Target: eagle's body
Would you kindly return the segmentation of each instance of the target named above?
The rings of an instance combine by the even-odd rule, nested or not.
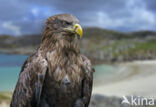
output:
[[[42,43],[36,52],[27,59],[23,66],[20,74],[19,79],[14,92],[11,104],[11,107],[88,107],[89,101],[91,96],[92,86],[92,79],[93,81],[92,73],[92,69],[90,61],[84,56],[80,54],[80,50],[78,44],[78,39],[75,33],[71,32],[66,32],[61,29],[70,25],[64,25],[61,21],[69,21],[73,24],[79,23],[77,19],[71,15],[67,14],[62,14],[64,15],[59,15],[53,16],[47,19],[47,24],[45,29],[43,33]]]

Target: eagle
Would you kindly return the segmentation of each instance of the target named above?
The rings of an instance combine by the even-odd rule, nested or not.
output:
[[[42,40],[40,45],[38,49],[31,55],[27,59],[23,65],[13,94],[10,106],[13,107],[88,107],[90,100],[92,91],[93,79],[93,75],[94,69],[91,64],[91,61],[86,57],[80,53],[79,40],[83,37],[83,32],[82,28],[79,23],[78,19],[74,16],[70,14],[59,14],[49,17],[46,21],[45,26],[42,35]]]

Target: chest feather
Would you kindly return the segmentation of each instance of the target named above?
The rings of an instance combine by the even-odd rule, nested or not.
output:
[[[56,81],[62,84],[70,84],[81,83],[82,79],[83,79],[83,75],[82,64],[83,63],[81,57],[79,56],[75,56],[77,55],[72,54],[69,56],[68,57],[65,55],[64,54],[59,56],[58,54],[57,56],[55,52],[53,52],[48,54],[47,53],[47,58],[49,61],[48,60],[49,68],[50,68],[49,71],[51,75],[54,79]]]

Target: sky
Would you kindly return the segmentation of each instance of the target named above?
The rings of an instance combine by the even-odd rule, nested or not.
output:
[[[126,32],[142,30],[156,30],[156,0],[0,0],[0,34],[7,34],[11,35],[18,36],[26,34],[41,34],[42,30],[43,30],[45,21],[48,17],[56,14],[67,13],[73,14],[75,16],[80,20],[80,24],[84,27],[93,27],[91,26],[114,30]]]

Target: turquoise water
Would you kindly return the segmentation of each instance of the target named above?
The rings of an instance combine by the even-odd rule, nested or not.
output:
[[[8,55],[4,54],[0,54],[0,67],[3,66],[21,66],[27,57],[26,55],[12,55],[8,54],[10,55],[6,54]]]
[[[18,75],[20,71],[20,67],[15,67],[17,66],[13,67],[0,67],[0,91],[12,91],[14,88],[17,81]]]
[[[18,75],[20,71],[22,65],[26,59],[28,57],[25,55],[10,55],[0,54],[0,91],[12,91],[14,88],[16,84],[18,77]]]
[[[18,77],[21,67],[28,56],[22,55],[10,55],[0,54],[0,91],[13,91],[13,90],[15,87]],[[94,66],[96,72],[94,73],[94,77],[95,79],[111,73],[115,68],[111,65],[96,65],[98,66]]]
[[[104,65],[98,65],[94,66],[95,70],[94,77],[95,79],[98,78],[106,76],[109,74],[110,74],[114,73],[115,69],[116,68],[112,65],[102,64]]]

